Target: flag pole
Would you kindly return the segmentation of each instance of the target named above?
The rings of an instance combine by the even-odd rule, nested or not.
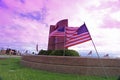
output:
[[[107,73],[106,72],[104,68],[104,66],[100,59],[100,56],[98,52],[94,42],[88,29],[87,29],[89,34],[91,38],[92,43],[96,52],[98,58],[102,67],[106,77],[108,79]],[[85,27],[86,25],[84,21]],[[87,28],[87,27],[86,26],[86,28]]]
[[[36,45],[36,51],[38,52],[39,51],[38,48],[38,42]]]
[[[95,45],[94,41],[92,39],[91,37],[92,43],[97,54],[97,57],[100,58],[99,54]],[[90,34],[90,36],[91,36],[91,35]]]
[[[108,76],[104,68],[103,62],[100,60],[100,56],[95,45],[94,41],[93,41],[91,37],[92,43],[97,54],[97,56],[99,60],[104,72],[107,79],[108,79]],[[90,36],[91,36],[91,35],[90,34]]]
[[[65,35],[66,30],[66,26],[65,25],[64,32],[64,49],[63,56],[65,56],[65,49],[66,37],[66,33]]]
[[[87,29],[89,34],[92,41],[92,43],[97,54],[98,58],[100,58],[99,54],[96,47],[94,42],[88,29]],[[85,22],[83,23],[86,25]],[[86,28],[87,28],[88,27],[86,27]]]

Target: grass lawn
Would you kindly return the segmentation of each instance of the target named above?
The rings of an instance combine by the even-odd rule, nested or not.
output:
[[[44,71],[34,69],[28,68],[21,66],[20,62],[20,58],[7,58],[9,59],[0,60],[0,80],[117,80],[117,78],[115,77],[109,77],[109,79],[107,79],[103,77],[87,76],[73,75],[69,74],[65,74],[55,73]]]

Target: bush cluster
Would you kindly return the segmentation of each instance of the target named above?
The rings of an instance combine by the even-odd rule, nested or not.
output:
[[[77,51],[73,50],[40,50],[38,54],[39,55],[47,55],[60,56],[79,56],[79,53]]]

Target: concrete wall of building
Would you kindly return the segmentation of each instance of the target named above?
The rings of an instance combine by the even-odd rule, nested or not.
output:
[[[55,72],[66,73],[75,74],[86,75],[90,75],[105,76],[107,74],[109,76],[119,76],[120,74],[120,59],[110,59],[106,58],[108,59],[102,58],[103,59],[91,58],[73,57],[59,56],[22,56],[21,64],[28,67],[44,70]]]
[[[63,50],[64,48],[64,46],[66,38],[64,36],[62,37],[57,36],[55,37],[51,36],[53,37],[49,37],[48,46],[48,50]],[[58,24],[54,25],[50,25],[50,29],[49,34],[59,27],[59,28],[62,27],[68,27],[68,21],[69,20],[66,19],[62,20],[56,23]]]
[[[55,37],[49,37],[48,42],[48,50],[55,50]],[[56,26],[54,25],[50,25],[50,29],[49,34],[55,30]]]

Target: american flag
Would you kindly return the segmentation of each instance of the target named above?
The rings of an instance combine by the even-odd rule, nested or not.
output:
[[[107,55],[104,55],[104,57],[109,57],[109,54],[105,54]]]
[[[87,54],[90,55],[92,54],[92,51],[91,51]]]
[[[80,28],[78,27],[66,27],[66,32],[65,30],[66,38],[67,39],[68,39],[74,35],[75,33],[76,35],[76,31]]]
[[[57,29],[52,32],[51,32],[49,36],[51,37],[52,36],[65,36],[65,27],[58,27]]]
[[[87,28],[85,24],[84,22],[84,24],[79,27],[80,28],[73,27],[69,28],[71,27],[66,28],[66,42],[65,46],[66,48],[72,46],[85,42],[91,40],[91,37]]]

